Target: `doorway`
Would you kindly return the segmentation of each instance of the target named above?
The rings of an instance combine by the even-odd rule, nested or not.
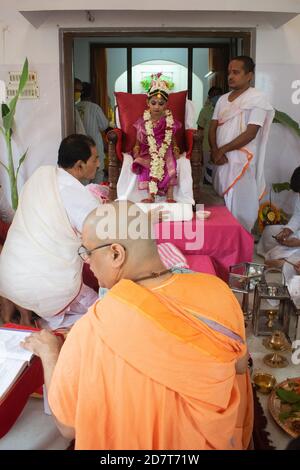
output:
[[[151,73],[163,72],[174,85],[174,91],[188,90],[188,96],[194,103],[196,107],[196,112],[199,112],[206,98],[208,90],[211,86],[219,86],[227,93],[227,65],[231,57],[242,54],[250,55],[251,47],[252,31],[231,31],[155,32],[142,35],[142,32],[118,32],[68,31],[60,30],[61,46],[62,112],[63,137],[74,132],[74,77],[91,83],[93,92],[92,100],[101,106],[107,116],[114,105],[114,91],[121,91],[133,93],[146,92],[141,83],[146,82]]]

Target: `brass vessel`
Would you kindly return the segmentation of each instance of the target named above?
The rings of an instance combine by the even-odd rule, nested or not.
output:
[[[286,336],[283,331],[277,330],[275,331],[274,331],[271,337],[263,339],[263,345],[268,349],[270,349],[276,351],[286,351],[291,349],[291,348]]]
[[[268,328],[272,328],[277,318],[277,314],[278,314],[277,310],[269,310],[266,312],[267,318],[268,316],[267,324]]]
[[[263,359],[264,363],[270,367],[275,368],[283,368],[287,366],[289,364],[287,359],[283,356],[275,352],[276,353],[267,354]]]
[[[267,394],[271,392],[275,386],[276,385],[276,381],[275,377],[271,374],[263,372],[264,371],[260,371],[253,374],[253,381],[255,385],[255,387],[260,393]]]

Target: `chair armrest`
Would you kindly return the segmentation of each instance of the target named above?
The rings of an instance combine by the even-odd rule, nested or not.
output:
[[[186,158],[190,159],[192,171],[193,187],[193,192],[195,203],[197,204],[201,202],[200,185],[202,168],[202,161],[203,161],[201,140],[199,131],[195,129],[188,129],[185,131],[186,145]]]
[[[122,162],[123,158],[122,153],[122,139],[123,133],[121,129],[116,128],[111,130],[107,133],[107,139],[109,143],[115,146],[115,149],[118,160]]]

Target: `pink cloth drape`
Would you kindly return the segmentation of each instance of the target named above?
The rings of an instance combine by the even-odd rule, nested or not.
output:
[[[217,275],[227,282],[228,278],[229,266],[243,262],[249,262],[252,260],[254,244],[253,238],[232,215],[225,206],[207,207],[211,211],[211,215],[209,219],[203,221],[195,218],[191,221],[185,222],[171,222],[169,232],[167,229],[163,234],[163,225],[168,223],[157,224],[156,229],[156,233],[157,243],[167,242],[171,242],[182,251],[185,256],[189,254],[188,261],[191,267],[190,256],[196,257],[200,255],[206,255],[210,257],[212,261]],[[199,243],[194,243],[195,247],[192,249],[187,249],[187,245],[192,243],[199,237]],[[192,269],[197,270],[197,261],[195,258]],[[202,231],[204,236],[197,237],[197,235]],[[177,237],[181,230],[182,236]],[[201,261],[201,256],[199,259],[199,268]],[[190,239],[191,233],[195,235]],[[189,238],[185,235],[188,234]]]

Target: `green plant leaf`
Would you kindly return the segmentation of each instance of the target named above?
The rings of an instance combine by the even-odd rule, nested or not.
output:
[[[2,102],[1,109],[1,113],[3,119],[10,111],[10,109],[7,104],[3,103]]]
[[[281,401],[291,404],[294,404],[300,402],[300,394],[294,393],[296,392],[286,390],[282,388],[278,388],[276,391],[277,396],[279,397]]]
[[[280,193],[280,192],[285,190],[289,191],[290,189],[290,183],[288,182],[285,182],[281,183],[276,183],[272,184],[272,188],[275,193]]]
[[[20,168],[22,164],[26,157],[28,149],[27,149],[20,159],[19,160],[18,166],[16,172],[16,178],[17,178]]]
[[[284,423],[284,421],[285,421],[291,416],[291,412],[287,411],[288,412],[283,412],[278,415],[280,416],[278,416],[280,421]]]
[[[292,403],[291,408],[293,412],[297,412],[300,411],[300,402],[298,402],[293,404]]]
[[[10,131],[12,127],[16,106],[18,99],[19,95],[18,94],[18,92],[15,97],[10,101],[10,109],[9,113],[4,116],[3,119],[3,125],[6,131]]]
[[[21,75],[18,89],[19,93],[23,93],[22,92],[27,82],[28,78],[28,59],[26,58],[24,63]]]
[[[0,163],[5,169],[9,174],[9,169],[4,163],[0,161]]]
[[[6,114],[3,118],[3,125],[6,130],[7,131],[12,128],[13,121],[15,113],[16,107],[19,97],[23,90],[27,82],[28,78],[28,62],[27,57],[24,63],[21,75],[17,92],[14,98],[10,101],[9,106],[10,110],[8,114]]]
[[[294,120],[287,114],[281,111],[277,110],[275,110],[275,115],[273,121],[275,123],[279,123],[295,131],[300,138],[300,128],[298,123]]]

